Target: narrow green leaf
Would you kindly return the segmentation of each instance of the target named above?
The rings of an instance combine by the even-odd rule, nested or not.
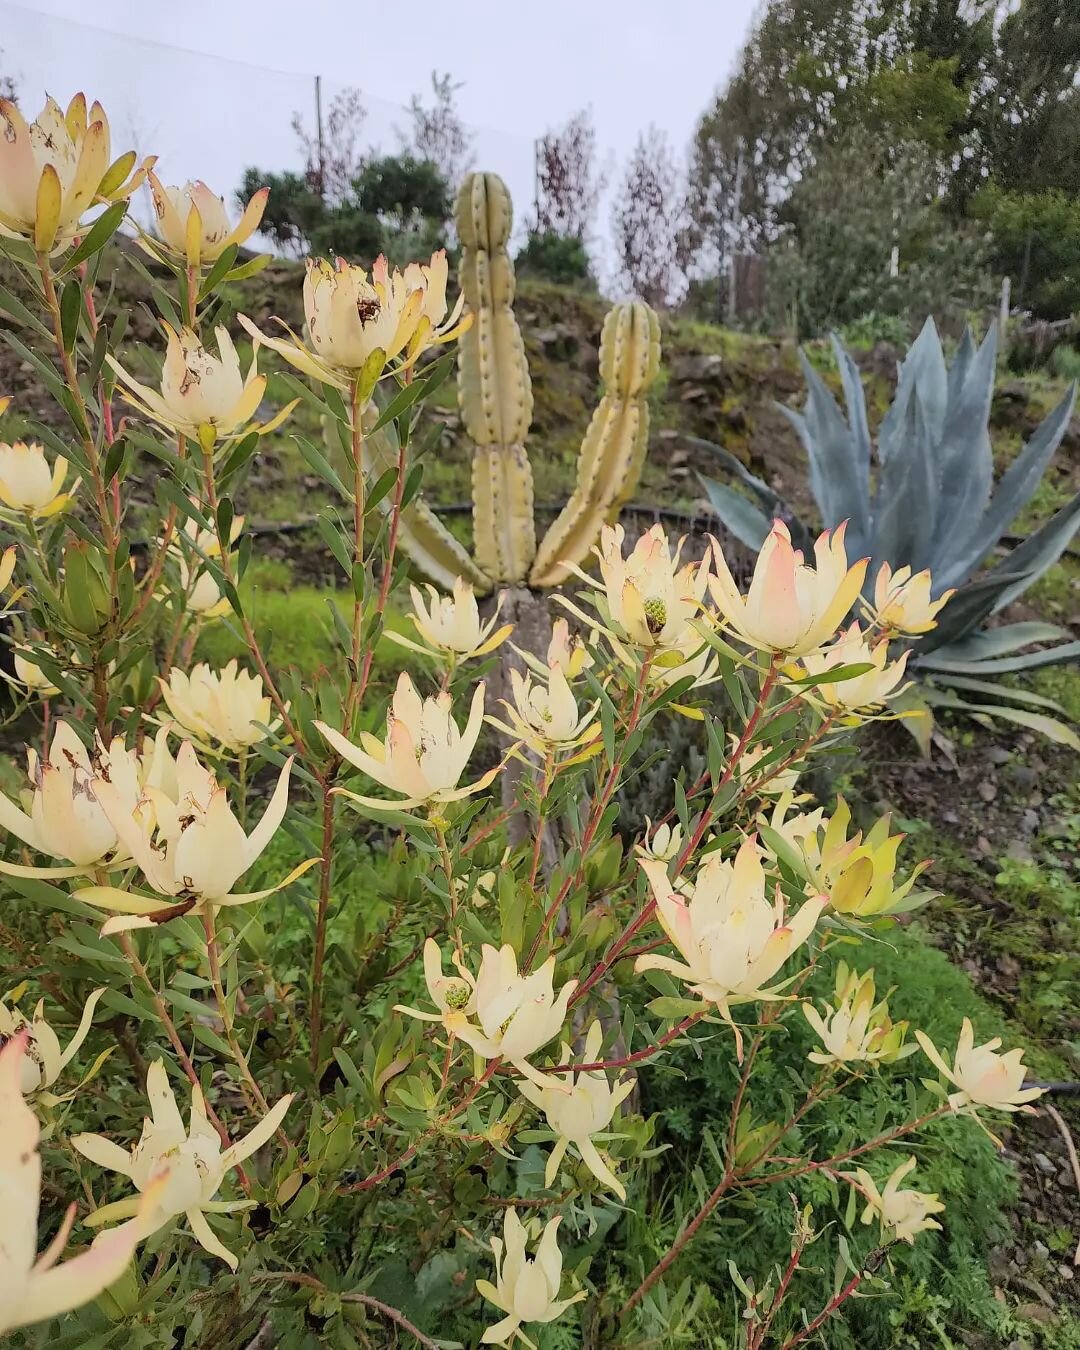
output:
[[[103,248],[116,232],[128,209],[128,202],[124,200],[112,204],[103,211],[76,249],[65,259],[59,270],[59,275],[66,275]]]

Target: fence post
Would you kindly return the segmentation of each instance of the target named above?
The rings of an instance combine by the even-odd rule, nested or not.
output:
[[[1007,275],[1002,278],[999,308],[999,338],[1000,348],[1003,354],[1007,352],[1009,324],[1011,308],[1011,278]]]

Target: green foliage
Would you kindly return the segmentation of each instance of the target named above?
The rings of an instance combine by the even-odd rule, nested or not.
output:
[[[913,140],[894,142],[888,135],[859,129],[826,147],[792,192],[781,213],[782,232],[768,252],[766,308],[774,325],[793,329],[800,337],[813,337],[856,322],[869,313],[895,318],[912,330],[926,313],[957,317],[978,306],[992,293],[978,237],[943,215],[936,164],[924,144]]]
[[[514,264],[521,276],[534,276],[557,284],[595,289],[588,252],[583,241],[579,237],[561,235],[551,231],[542,232],[530,231],[527,242],[518,253]]]
[[[1052,320],[1066,318],[1080,310],[1080,198],[1057,190],[1038,192],[1008,192],[992,183],[980,193],[973,203],[974,214],[987,225],[992,241],[992,253],[995,270],[1012,278],[1014,306],[1031,311],[1036,317]]]
[[[339,255],[368,263],[382,252],[398,265],[444,245],[451,204],[448,186],[432,163],[405,155],[366,160],[341,200],[331,202],[313,191],[307,178],[293,173],[267,174],[253,167],[246,170],[236,198],[243,201],[261,186],[268,185],[271,190],[262,228],[282,252]]]
[[[1015,1195],[1015,1181],[990,1142],[947,1121],[927,1132],[919,1156],[920,1188],[941,1193],[949,1218],[944,1233],[923,1236],[914,1250],[897,1259],[895,1289],[884,1299],[855,1300],[829,1328],[829,1350],[887,1350],[931,1344],[935,1319],[950,1330],[991,1333],[1007,1324],[978,1255],[1003,1237],[1002,1216]],[[715,1156],[709,1141],[715,1121],[713,1102],[730,1099],[737,1082],[737,1066],[715,1046],[701,1041],[698,1052],[685,1050],[642,1074],[643,1108],[659,1113],[658,1142],[671,1146],[655,1163],[646,1220],[628,1217],[630,1250],[663,1250],[679,1217],[696,1208],[699,1168],[707,1189],[717,1181]],[[966,1016],[989,1034],[1010,1033],[997,1012],[974,992],[967,977],[914,933],[896,930],[862,954],[882,990],[896,986],[889,1005],[896,1016],[911,1018],[939,1045],[953,1041]],[[719,1308],[736,1311],[727,1263],[734,1258],[742,1271],[762,1271],[785,1258],[790,1243],[791,1205],[781,1186],[728,1205],[672,1273],[671,1288],[686,1277],[709,1290]],[[812,1144],[823,1153],[833,1153],[873,1135],[903,1107],[906,1079],[916,1083],[926,1066],[909,1060],[884,1075],[867,1077],[857,1095],[843,1097],[809,1118],[802,1134],[792,1137],[792,1153]],[[785,1118],[814,1040],[806,1026],[794,1020],[766,1043],[755,1067],[754,1124]],[[815,1225],[836,1224],[860,1250],[871,1247],[866,1229],[846,1215],[847,1190],[822,1179],[799,1182],[799,1202],[815,1204]],[[805,1306],[812,1307],[832,1276],[827,1262],[810,1262],[800,1293]],[[878,1180],[911,1152],[902,1144],[875,1159],[870,1171]],[[828,979],[819,975],[809,989],[820,998],[828,992]],[[816,1289],[812,1268],[826,1265]],[[942,1294],[940,1303],[926,1297],[927,1288]],[[737,1342],[717,1339],[706,1344],[732,1346]]]
[[[269,187],[270,191],[260,230],[273,241],[278,250],[287,254],[301,254],[312,231],[317,229],[325,209],[321,200],[311,189],[305,177],[292,172],[267,173],[257,168],[246,168],[236,195],[237,204],[244,204],[262,187]]]

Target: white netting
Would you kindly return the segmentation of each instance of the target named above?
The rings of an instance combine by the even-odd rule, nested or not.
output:
[[[304,153],[292,128],[293,113],[300,113],[309,131],[315,126],[315,75],[286,72],[228,60],[31,11],[18,4],[0,3],[0,75],[14,78],[21,107],[34,117],[48,92],[64,104],[78,89],[102,103],[109,116],[115,151],[136,148],[141,155],[157,154],[159,174],[170,184],[200,177],[230,202],[247,166],[274,172],[305,170]],[[471,166],[499,173],[508,184],[516,204],[516,239],[523,237],[526,216],[531,212],[534,192],[534,142],[526,137],[470,124]],[[359,144],[366,150],[390,155],[400,150],[398,130],[407,131],[411,122],[406,106],[372,96],[358,79],[365,115]],[[324,121],[346,81],[323,78],[321,92]],[[144,193],[132,206],[137,219],[148,223],[152,206]],[[428,99],[427,72],[418,72],[418,93]]]

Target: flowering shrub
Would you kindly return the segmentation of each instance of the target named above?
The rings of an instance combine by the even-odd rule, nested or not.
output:
[[[483,1343],[532,1345],[554,1321],[594,1343],[636,1345],[660,1322],[675,1339],[687,1304],[663,1278],[718,1207],[815,1174],[850,1196],[847,1238],[825,1237],[797,1205],[787,1270],[731,1273],[747,1349],[805,1343],[860,1290],[880,1289],[894,1248],[948,1222],[948,1198],[919,1191],[915,1156],[887,1175],[876,1153],[948,1113],[983,1121],[1032,1101],[1020,1051],[976,1044],[971,1025],[944,1051],[893,1018],[858,945],[927,899],[885,818],[862,833],[841,800],[830,813],[799,794],[799,774],[864,720],[885,716],[906,674],[889,639],[934,623],[923,579],[896,576],[880,607],[856,610],[867,560],[848,559],[841,526],[804,558],[777,521],[744,597],[717,546],[693,563],[655,526],[631,548],[617,524],[600,532],[597,576],[580,571],[544,650],[515,651],[512,627],[463,580],[447,595],[405,586],[399,526],[420,485],[409,447],[423,405],[448,371],[443,347],[472,320],[448,299],[445,257],[398,271],[310,261],[305,282],[306,336],[270,337],[239,315],[255,346],[244,376],[221,290],[256,267],[236,258],[266,204],[260,195],[235,227],[205,184],[169,187],[130,154],[109,165],[107,121],[79,96],[64,115],[52,102],[31,128],[8,104],[0,226],[27,295],[16,303],[38,340],[24,351],[67,425],[0,448],[0,500],[13,543],[0,567],[14,658],[8,726],[26,740],[28,780],[17,798],[0,796],[5,933],[27,978],[0,1003],[0,1179],[12,1203],[0,1256],[0,1329],[55,1319],[66,1344],[204,1344],[261,1345],[260,1327],[292,1344],[380,1345],[391,1332],[432,1347],[439,1318]],[[288,380],[323,419],[333,451],[307,453],[342,507],[323,516],[323,536],[352,593],[350,612],[333,618],[340,659],[312,677],[278,668],[243,581],[252,550],[234,503],[262,438],[287,421],[295,403],[265,414],[259,347],[272,348],[312,381]],[[723,1175],[655,1261],[627,1251],[621,1283],[593,1278],[594,1240],[640,1204],[654,1125],[635,1109],[636,1074],[675,1048],[705,1041],[738,1066],[734,1096],[714,1103]],[[157,260],[158,374],[136,381],[111,348],[117,329],[99,273],[133,186],[149,173],[162,236],[141,241]],[[670,810],[638,840],[618,833],[616,795],[639,769],[646,730],[689,717],[708,756],[703,775],[671,783]],[[820,1155],[804,1127],[825,1102],[922,1051],[927,1078],[877,1133],[835,1155]],[[763,1046],[794,1018],[819,1038],[786,1120],[756,1114],[753,1073]],[[809,1242],[837,1243],[835,1288],[819,1306],[804,1296],[800,1260]],[[218,670],[192,658],[201,629],[231,623],[249,655]],[[372,476],[364,444],[382,434],[395,446],[392,468]],[[387,692],[380,670],[403,650],[423,662]],[[484,676],[514,653],[504,701],[490,699]],[[812,971],[835,971],[832,1002],[803,996]],[[390,604],[410,605],[411,627],[382,643]],[[525,767],[516,801],[497,791],[513,760]],[[38,1205],[53,1236],[39,1259]],[[860,1247],[857,1208],[878,1245]]]

